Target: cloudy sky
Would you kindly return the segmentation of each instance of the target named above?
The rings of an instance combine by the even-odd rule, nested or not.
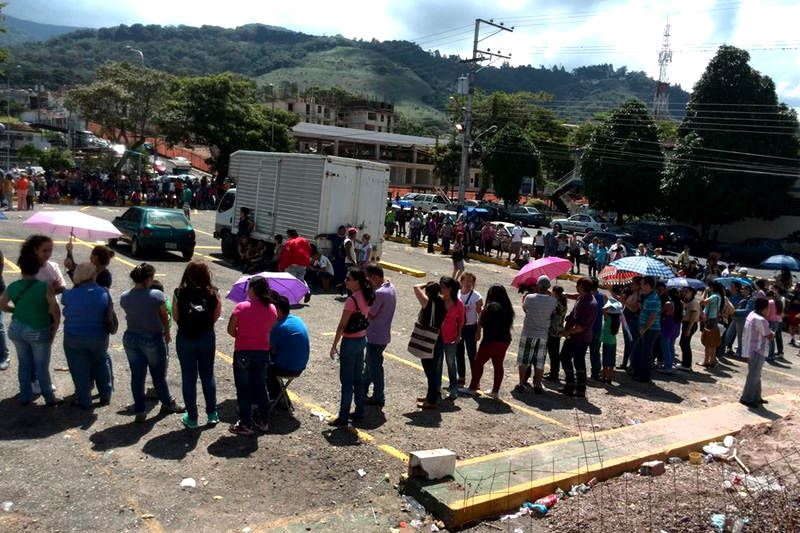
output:
[[[800,36],[796,32],[800,14],[800,0],[559,0],[304,0],[300,5],[266,0],[10,0],[6,14],[43,23],[96,27],[138,23],[235,26],[256,22],[281,26],[313,34],[341,34],[350,38],[407,39],[416,41],[424,48],[465,55],[471,51],[472,27],[475,17],[492,18],[515,27],[515,31],[492,37],[483,43],[486,47],[512,54],[512,64],[564,65],[568,70],[577,66],[607,62],[658,77],[658,54],[667,18],[671,24],[673,60],[668,77],[689,91],[718,45],[725,42],[751,50],[752,65],[775,80],[780,97],[794,107],[800,107]]]

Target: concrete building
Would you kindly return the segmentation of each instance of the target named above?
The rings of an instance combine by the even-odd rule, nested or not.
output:
[[[346,128],[301,122],[293,127],[293,134],[300,153],[314,153],[379,161],[390,165],[390,186],[396,189],[408,189],[416,191],[424,191],[431,190],[441,185],[439,180],[433,177],[432,152],[438,140],[434,138],[413,136],[351,128]],[[480,170],[472,168],[467,189],[474,192],[480,184]]]
[[[394,105],[390,103],[363,99],[353,100],[338,103],[328,102],[321,98],[310,96],[299,96],[274,99],[275,108],[297,114],[302,122],[379,132],[391,132],[394,124]]]

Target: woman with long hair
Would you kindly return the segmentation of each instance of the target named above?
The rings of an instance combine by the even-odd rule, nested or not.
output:
[[[277,311],[273,301],[274,297],[265,278],[254,277],[249,280],[247,295],[248,299],[235,306],[228,323],[227,332],[235,339],[233,369],[239,415],[239,420],[228,430],[236,435],[253,436],[253,427],[262,432],[267,432],[267,418],[269,411],[269,403],[266,387],[266,377],[270,348],[269,337],[272,327],[277,320]],[[254,399],[258,407],[258,413],[253,416],[251,403]]]
[[[412,288],[421,307],[417,321],[421,324],[440,330],[440,333],[434,346],[432,357],[427,359],[420,359],[424,371],[427,383],[427,391],[425,396],[417,398],[417,407],[424,409],[438,409],[440,398],[440,390],[442,378],[443,350],[443,344],[441,330],[445,315],[445,304],[442,298],[440,284],[431,282],[416,285]]]
[[[176,349],[181,369],[183,398],[186,411],[181,420],[187,428],[194,429],[198,427],[198,414],[196,402],[196,384],[199,376],[206,405],[206,413],[209,425],[220,422],[216,407],[216,384],[214,374],[215,350],[215,337],[214,326],[221,313],[222,308],[218,290],[212,283],[210,270],[207,264],[201,260],[193,260],[187,264],[178,288],[175,289],[172,304],[173,318],[177,326]]]
[[[19,399],[23,405],[31,403],[38,392],[33,389],[32,380],[37,379],[37,386],[45,400],[47,407],[62,403],[55,398],[50,379],[49,366],[53,338],[59,326],[61,315],[52,287],[37,278],[37,274],[40,269],[40,261],[33,248],[23,245],[18,262],[22,278],[8,285],[0,298],[0,309],[13,315],[8,330],[8,336],[15,345],[19,361],[18,376],[20,391]]]
[[[701,337],[701,342],[705,349],[704,361],[699,365],[709,368],[715,366],[716,362],[716,351],[721,341],[718,326],[721,313],[725,306],[726,296],[724,286],[719,282],[714,279],[706,293],[707,297],[700,302],[706,317],[706,322]]]
[[[497,399],[504,374],[503,363],[506,353],[511,341],[511,330],[514,318],[514,311],[510,299],[503,285],[492,285],[487,293],[486,303],[480,317],[477,338],[482,340],[475,359],[471,381],[469,388],[476,393],[479,389],[484,365],[491,359],[494,371],[494,376],[492,390],[486,394]]]
[[[338,352],[340,365],[341,400],[338,417],[328,422],[330,426],[339,427],[348,426],[351,406],[355,402],[355,411],[352,416],[353,422],[360,422],[364,415],[364,390],[362,376],[366,343],[366,331],[369,324],[367,317],[374,299],[374,291],[364,272],[356,268],[351,268],[345,279],[345,285],[350,294],[345,303],[330,352],[331,359],[335,359]],[[341,340],[341,349],[337,348]]]
[[[75,266],[72,278],[75,287],[64,291],[61,298],[63,307],[64,325],[63,346],[69,369],[75,388],[75,399],[72,405],[89,410],[92,406],[91,396],[92,382],[96,383],[100,396],[100,405],[108,405],[112,391],[112,377],[108,359],[109,332],[107,328],[107,318],[109,309],[113,304],[109,292],[96,282],[96,268],[90,263],[82,263]]]
[[[445,359],[448,371],[449,389],[448,399],[453,400],[458,397],[458,378],[457,357],[458,345],[461,339],[462,332],[465,322],[466,309],[463,303],[459,298],[460,283],[451,277],[442,277],[439,282],[441,295],[444,302],[445,314],[441,329],[441,334]]]
[[[21,246],[20,255],[33,255],[37,260],[39,268],[36,274],[36,279],[47,283],[55,295],[62,294],[66,287],[65,281],[58,264],[50,260],[53,250],[53,241],[48,235],[30,235]]]
[[[123,346],[127,356],[131,372],[131,389],[134,402],[135,422],[144,422],[146,418],[146,409],[145,383],[149,369],[157,397],[162,404],[160,413],[182,413],[185,409],[177,403],[170,393],[166,378],[167,345],[171,340],[168,315],[165,296],[163,292],[152,288],[155,269],[151,264],[141,263],[130,272],[130,276],[135,286],[121,295],[120,304],[126,315],[126,329],[123,335]]]

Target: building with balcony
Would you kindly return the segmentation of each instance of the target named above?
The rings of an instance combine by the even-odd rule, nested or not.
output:
[[[277,98],[271,103],[277,109],[293,113],[299,116],[302,122],[379,132],[392,132],[394,120],[394,105],[386,102],[373,100],[361,99],[346,100],[337,102],[330,102],[314,96],[307,95],[293,97]]]

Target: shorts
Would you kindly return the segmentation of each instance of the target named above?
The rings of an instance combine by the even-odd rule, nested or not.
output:
[[[533,366],[537,369],[542,370],[545,365],[545,361],[547,354],[547,339],[538,337],[529,337],[521,336],[519,346],[517,358],[517,363],[519,367],[524,367]]]
[[[517,253],[521,250],[522,242],[514,242],[512,241],[510,245],[510,249],[511,253]]]
[[[453,260],[453,265],[455,270],[459,271],[463,271],[465,268],[465,264],[463,259],[461,260]]]

